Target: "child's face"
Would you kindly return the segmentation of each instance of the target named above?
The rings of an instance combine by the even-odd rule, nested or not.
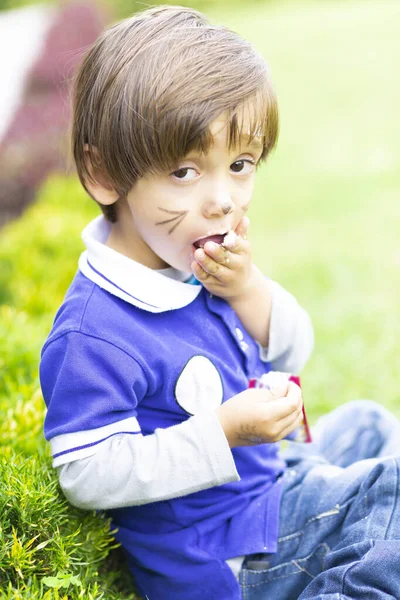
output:
[[[123,238],[118,240],[119,249],[135,260],[153,269],[163,268],[169,265],[181,270],[189,271],[196,247],[203,246],[207,237],[214,236],[213,241],[221,243],[226,233],[236,228],[249,206],[253,191],[256,165],[262,153],[262,141],[256,138],[249,146],[244,140],[240,148],[231,149],[227,148],[227,120],[222,117],[214,121],[210,128],[214,142],[206,155],[192,152],[178,164],[174,172],[149,175],[139,180],[130,192],[119,216],[116,233]]]

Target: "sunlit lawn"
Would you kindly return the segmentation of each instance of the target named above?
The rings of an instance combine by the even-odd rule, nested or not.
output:
[[[400,414],[400,373],[398,367],[400,352],[400,160],[400,79],[398,73],[398,58],[400,54],[400,3],[396,0],[345,2],[302,2],[261,5],[228,15],[222,13],[215,16],[254,42],[270,64],[281,107],[281,134],[278,149],[265,169],[260,171],[255,201],[251,211],[253,240],[257,262],[268,273],[293,291],[310,313],[315,326],[316,340],[313,357],[303,374],[305,398],[311,414],[316,415],[346,400],[362,396],[377,399]]]

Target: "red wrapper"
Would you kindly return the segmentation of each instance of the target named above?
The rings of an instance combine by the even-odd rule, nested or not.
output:
[[[303,443],[310,443],[312,440],[305,410],[303,403],[303,418],[302,423],[285,438],[288,440]],[[259,379],[255,378],[249,380],[249,388],[258,388],[271,389],[271,385],[268,381],[268,373]],[[285,376],[288,381],[292,381],[300,387],[300,378],[289,373],[281,373],[273,372],[273,376],[278,375],[284,378]]]

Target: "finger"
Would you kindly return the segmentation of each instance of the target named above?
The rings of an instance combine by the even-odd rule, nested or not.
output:
[[[301,424],[303,417],[303,413],[301,407],[291,414],[287,416],[280,420],[276,421],[274,425],[269,424],[269,428],[276,432],[273,438],[281,439]]]
[[[260,402],[264,402],[268,408],[268,412],[273,416],[275,420],[280,420],[288,416],[301,409],[303,404],[301,390],[295,383],[290,382],[288,392],[286,396],[279,398],[271,395],[270,391],[261,389],[254,389],[254,391],[257,395],[256,397]]]
[[[287,397],[291,396],[292,397],[300,397],[302,403],[302,392],[301,388],[298,384],[291,380],[289,380],[288,383],[288,388]]]
[[[282,385],[278,385],[270,388],[266,386],[262,386],[257,389],[264,389],[268,392],[268,396],[263,400],[266,401],[271,401],[285,397],[286,397],[288,390],[288,385],[287,383],[284,387],[283,383]]]
[[[210,275],[214,276],[218,279],[223,279],[229,272],[228,268],[222,265],[215,261],[215,260],[205,253],[203,249],[199,249],[194,253],[194,257],[204,271]]]
[[[244,254],[248,252],[250,247],[249,242],[245,240],[240,236],[237,235],[235,231],[231,230],[225,237],[222,246],[228,250],[232,253],[239,254]]]
[[[222,245],[226,248],[231,250],[235,248],[239,240],[237,235],[235,231],[231,230],[225,235]]]
[[[191,265],[192,271],[194,275],[198,280],[202,282],[206,281],[209,276],[210,278],[210,275],[202,269],[201,265],[195,261],[193,261]]]
[[[289,426],[299,419],[303,418],[303,407],[302,402],[293,412],[279,420],[278,421],[279,426],[282,428]]]
[[[296,417],[291,420],[288,419],[287,423],[283,424],[282,422],[283,427],[278,438],[283,439],[286,437],[296,429],[302,425],[303,421],[303,414],[301,410],[300,413],[296,415]]]
[[[280,403],[282,407],[284,407],[281,418],[290,412],[290,406],[293,411],[300,406],[301,408],[303,404],[302,399],[302,390],[298,385],[291,381],[286,383],[287,387],[284,395],[277,395],[275,389],[261,388],[253,388],[257,391],[262,393],[258,396],[260,401],[276,402]],[[284,389],[278,389],[279,393]]]
[[[207,242],[204,247],[205,252],[215,261],[222,265],[232,269],[232,259],[235,259],[231,254],[228,249],[226,249],[223,245],[212,242]]]
[[[264,423],[266,430],[266,436],[265,441],[278,441],[282,439],[302,423],[303,416],[302,409],[298,408],[292,413],[277,421],[277,415],[275,410],[270,414],[264,414]],[[272,403],[265,405],[267,413],[270,413],[271,405]],[[262,432],[260,431],[262,437]]]
[[[284,382],[277,384],[269,389],[271,395],[275,398],[280,398],[285,397],[288,391],[288,384],[287,382]]]
[[[245,240],[247,239],[250,222],[249,218],[247,216],[243,216],[235,230],[235,233],[240,237]]]
[[[303,402],[302,391],[300,387],[292,381],[288,381],[288,387],[287,396],[279,401],[286,400],[288,403],[288,405],[292,405],[294,407],[298,407],[303,408]]]

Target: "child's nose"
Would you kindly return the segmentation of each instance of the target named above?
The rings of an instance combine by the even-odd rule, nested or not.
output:
[[[206,218],[214,218],[223,216],[227,215],[232,212],[234,208],[234,204],[230,196],[227,192],[219,190],[219,193],[214,194],[209,196],[203,205],[203,213]]]

